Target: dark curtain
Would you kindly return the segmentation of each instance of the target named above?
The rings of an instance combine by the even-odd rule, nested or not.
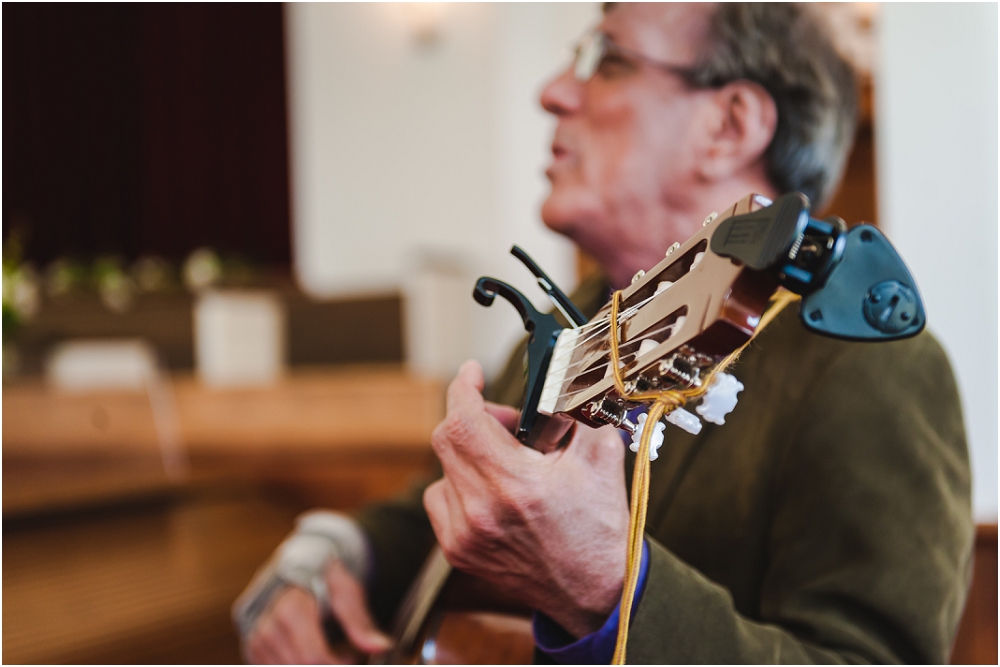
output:
[[[290,264],[290,237],[282,16],[280,5],[126,4],[87,5],[3,4],[3,238],[20,228],[27,257],[42,264],[60,255],[85,259],[113,252],[130,259],[146,252],[180,260],[196,247],[208,245],[225,254],[237,254],[267,266]]]

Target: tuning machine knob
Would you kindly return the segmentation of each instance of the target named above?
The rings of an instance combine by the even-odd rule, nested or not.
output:
[[[587,404],[583,409],[583,414],[590,420],[599,424],[609,424],[633,434],[636,432],[636,424],[628,419],[626,406],[621,402],[607,398],[599,398]]]
[[[744,389],[744,385],[729,373],[719,372],[714,378],[700,405],[695,409],[705,421],[720,425],[725,424],[725,418],[735,407],[738,401],[738,393]]]
[[[665,426],[660,420],[655,425],[655,429],[651,437],[649,452],[650,461],[655,460],[658,456],[658,450],[663,443]],[[632,436],[632,441],[628,448],[634,452],[638,452],[648,416],[647,414],[640,414],[637,419],[638,424]]]

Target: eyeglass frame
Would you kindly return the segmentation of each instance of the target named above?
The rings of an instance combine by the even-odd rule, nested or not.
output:
[[[574,76],[578,82],[585,83],[591,80],[598,72],[605,57],[610,54],[617,54],[679,77],[688,85],[697,88],[709,88],[718,86],[701,84],[696,80],[697,72],[693,67],[685,67],[662,62],[617,44],[612,38],[599,29],[595,29],[583,37],[573,49],[573,70]],[[588,63],[583,60],[585,54],[589,45],[597,45]]]

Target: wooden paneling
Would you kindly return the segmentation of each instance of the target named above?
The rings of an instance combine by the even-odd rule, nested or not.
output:
[[[833,197],[821,210],[813,211],[814,215],[821,217],[832,215],[843,218],[849,226],[863,222],[878,225],[873,112],[873,88],[871,79],[866,77],[859,82],[859,118],[854,140],[839,186]]]
[[[3,424],[4,456],[26,454],[55,456],[85,452],[134,453],[158,450],[158,441],[148,398],[145,392],[107,391],[69,392],[56,389],[38,381],[4,387],[3,396],[4,419]]]
[[[977,527],[975,546],[974,574],[965,609],[951,657],[952,664],[998,664],[998,539],[997,524],[984,524]]]
[[[78,393],[57,391],[36,380],[3,387],[3,512],[5,519],[22,513],[103,502],[109,499],[164,493],[173,487],[165,472],[149,400],[144,392],[107,391]]]
[[[225,450],[240,454],[257,451],[282,452],[289,448],[323,449],[408,448],[427,448],[431,432],[443,415],[443,383],[412,376],[396,365],[300,370],[266,386],[241,388],[212,388],[188,373],[175,376],[170,383],[184,442],[189,452]],[[156,447],[156,435],[146,394],[142,391],[64,391],[36,379],[4,385],[3,403],[7,418],[3,421],[4,454],[46,452],[64,454],[85,451],[136,451]]]
[[[159,453],[110,455],[100,454],[45,456],[41,455],[9,454],[5,451],[3,457],[3,513],[5,522],[9,517],[25,514],[103,504],[115,501],[157,496],[172,492],[178,488],[177,484],[168,479]]]
[[[404,490],[409,484],[434,470],[434,457],[429,445],[431,432],[443,415],[443,385],[414,377],[395,365],[296,371],[272,386],[241,389],[210,389],[189,374],[176,376],[171,384],[177,420],[190,466],[188,483],[207,484],[246,480],[291,488],[304,497],[335,507],[351,507]],[[61,391],[36,380],[4,386],[3,399],[4,516],[152,493],[178,487],[164,473],[149,400],[144,392],[110,391],[80,393]]]
[[[220,499],[204,498],[161,503],[40,521],[4,522],[3,661],[7,663],[44,663],[239,662],[238,643],[229,618],[229,606],[258,567],[292,526],[294,515],[302,508],[270,498],[250,496]]]
[[[223,450],[244,453],[265,450],[281,451],[287,448],[364,448],[374,445],[396,448],[428,447],[430,434],[443,415],[442,384],[409,376],[396,366],[369,366],[337,370],[299,371],[271,386],[245,389],[215,389],[207,387],[194,377],[178,376],[173,384],[184,438],[190,452]]]
[[[163,472],[148,400],[143,392],[63,392],[30,381],[5,386],[3,394],[4,532],[3,660],[10,662],[138,663],[238,663],[238,643],[229,618],[229,607],[257,568],[291,528],[295,514],[315,506],[346,510],[397,494],[435,469],[428,437],[443,413],[442,384],[409,376],[399,365],[293,373],[274,386],[251,389],[209,389],[189,375],[173,378],[173,395],[189,461],[189,475],[182,481],[169,481]]]
[[[817,213],[822,217],[833,215],[843,218],[850,226],[863,222],[877,225],[877,196],[875,188],[874,138],[871,127],[862,127],[858,130],[843,179],[834,197],[827,206]]]

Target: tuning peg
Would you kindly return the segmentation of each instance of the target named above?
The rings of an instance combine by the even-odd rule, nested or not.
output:
[[[735,407],[738,401],[737,393],[744,389],[744,385],[730,374],[722,372],[717,374],[696,410],[706,421],[720,425],[725,424],[725,418]]]
[[[702,428],[702,424],[698,417],[690,412],[682,408],[677,408],[666,415],[665,419],[676,426],[693,435],[699,434]]]
[[[665,424],[658,420],[655,426],[650,445],[649,453],[649,457],[651,461],[658,458],[658,450],[663,443],[664,437]],[[637,419],[638,424],[632,436],[632,442],[629,446],[630,450],[634,452],[638,452],[643,432],[648,418],[648,414],[640,414]]]

